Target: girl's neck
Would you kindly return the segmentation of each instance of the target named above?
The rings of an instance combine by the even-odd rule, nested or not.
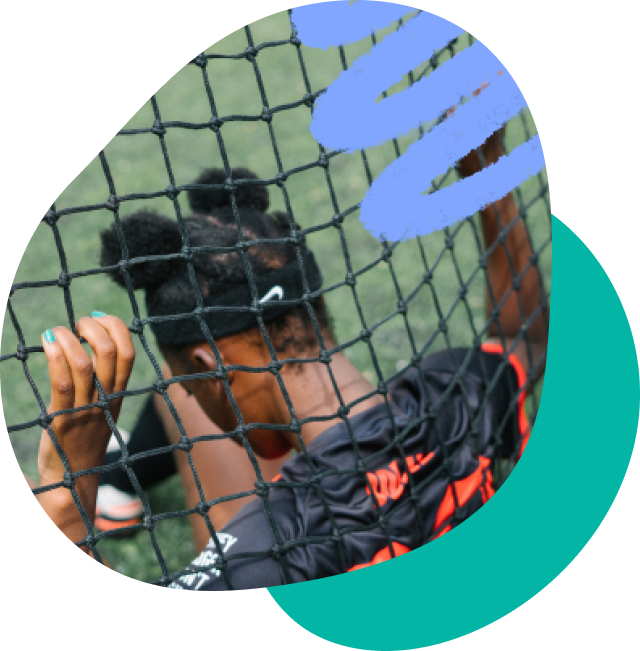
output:
[[[313,420],[302,425],[301,435],[305,446],[329,428],[344,420],[336,415],[341,407],[347,408],[349,418],[385,401],[383,397],[375,392],[375,389],[346,358],[341,352],[332,355],[330,364],[326,365],[320,362],[303,364],[301,373],[290,372],[284,379],[286,388],[298,419],[303,420],[310,418],[327,418],[322,420]],[[299,452],[300,446],[296,433],[290,433],[290,441]],[[342,401],[338,398],[335,386],[336,385]],[[352,405],[357,400],[361,401]]]

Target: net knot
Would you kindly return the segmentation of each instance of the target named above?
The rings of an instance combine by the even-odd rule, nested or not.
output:
[[[154,522],[152,517],[150,516],[145,516],[142,523],[142,527],[146,530],[149,531],[153,531],[154,527]]]
[[[116,195],[110,195],[106,203],[106,208],[111,211],[114,212],[118,209],[119,205],[119,201]]]
[[[121,274],[126,275],[126,272],[131,268],[131,264],[129,260],[121,260],[118,264],[119,270]]]
[[[109,402],[106,400],[100,400],[95,403],[96,407],[97,407],[104,411],[108,411],[109,407]]]
[[[206,503],[200,502],[196,505],[195,509],[198,514],[204,517],[209,511],[211,507]]]
[[[271,122],[272,118],[273,117],[272,112],[269,108],[269,107],[264,106],[263,109],[261,116],[261,119],[266,122]]]
[[[386,245],[383,250],[381,255],[381,259],[388,263],[392,255],[393,251],[393,249],[387,245]]]
[[[331,361],[331,355],[325,350],[323,350],[318,358],[320,362],[328,365]]]
[[[449,234],[445,234],[445,248],[452,250],[454,247],[453,237]]]
[[[324,152],[321,152],[321,153],[318,160],[318,164],[320,167],[327,168],[329,163],[329,162],[328,158]]]
[[[285,173],[278,173],[275,178],[276,179],[276,183],[279,187],[283,188],[287,179],[287,174]]]
[[[20,343],[19,343],[17,347],[16,354],[16,358],[20,361],[26,361],[28,358],[28,352],[24,344]]]
[[[364,475],[366,472],[366,465],[363,460],[359,459],[358,460],[356,464],[356,472],[359,474]]]
[[[74,488],[75,484],[75,480],[73,478],[72,474],[67,470],[65,470],[63,478],[63,485],[65,488],[70,489]]]
[[[153,126],[151,130],[155,135],[162,136],[166,134],[166,129],[158,119],[156,119],[153,124]]]
[[[255,482],[256,491],[256,495],[261,496],[259,497],[264,497],[268,496],[269,492],[269,488],[267,484],[263,481],[260,481],[260,480]]]
[[[275,543],[270,550],[272,558],[277,561],[281,559],[283,557],[284,553],[283,547],[276,543]]]
[[[520,279],[516,277],[517,278],[513,278],[512,283],[512,287],[515,291],[519,291],[521,288],[521,283]]]
[[[448,327],[447,323],[445,319],[441,319],[439,322],[439,330],[443,333],[447,333],[448,329]]]
[[[298,35],[293,34],[290,38],[290,42],[296,46],[300,46],[301,44],[301,40],[296,36]]]
[[[486,269],[487,265],[487,258],[486,254],[483,253],[479,255],[478,266],[482,269]]]
[[[338,408],[336,415],[340,418],[344,420],[347,417],[350,410],[348,406],[343,405]]]
[[[412,356],[410,363],[413,366],[417,368],[420,364],[422,360],[422,356],[418,354]]]
[[[245,57],[250,61],[254,61],[259,51],[255,46],[251,46],[246,48],[245,53]]]
[[[430,283],[433,278],[433,273],[429,270],[423,274],[423,282],[426,283]]]
[[[291,235],[289,239],[294,245],[298,245],[304,240],[304,236],[300,233],[300,228],[297,223],[292,223],[291,228]]]
[[[277,361],[271,361],[268,366],[268,370],[275,376],[277,376],[282,367],[283,366],[281,362]]]
[[[58,281],[57,283],[59,287],[65,288],[69,287],[71,282],[71,278],[65,272],[61,272],[59,276]]]
[[[408,310],[408,306],[405,300],[399,300],[397,304],[397,309],[399,314],[406,314]]]
[[[203,52],[201,53],[190,62],[201,68],[205,68],[207,64],[207,59]]]
[[[193,255],[192,251],[189,247],[185,245],[181,250],[181,257],[186,261],[192,261],[193,259]]]
[[[215,132],[217,132],[221,126],[222,126],[223,122],[220,118],[214,117],[212,117],[209,121],[209,128]]]
[[[232,178],[228,177],[225,180],[224,188],[227,192],[231,193],[235,193],[237,188]]]
[[[344,216],[340,214],[336,214],[332,217],[331,222],[334,227],[339,228],[343,222],[344,220]]]
[[[161,395],[164,391],[166,391],[167,386],[167,382],[163,380],[158,380],[154,382],[152,386],[155,392]]]
[[[308,93],[304,95],[303,100],[304,104],[308,106],[310,109],[314,105],[316,97],[313,93]]]
[[[94,549],[97,541],[93,534],[87,534],[84,539],[83,543],[86,547],[90,549]]]
[[[43,221],[49,225],[49,226],[53,226],[57,221],[57,217],[55,212],[51,209],[47,211],[47,212],[43,218]]]
[[[331,537],[331,541],[338,544],[342,542],[342,537],[337,529],[337,528],[334,527],[332,531]]]
[[[45,428],[49,426],[53,420],[53,418],[50,414],[46,413],[41,413],[38,418],[38,422],[41,427]]]
[[[467,295],[468,291],[468,289],[466,286],[462,286],[460,289],[458,295],[460,300],[461,299],[465,299]]]
[[[377,389],[378,393],[384,395],[386,394],[388,389],[387,387],[387,383],[383,380],[382,380],[378,382]]]
[[[173,200],[180,194],[180,190],[175,187],[176,186],[170,185],[164,190],[165,194],[169,199]]]
[[[345,281],[346,284],[352,287],[356,286],[356,277],[353,273],[349,272],[346,276]]]
[[[190,452],[192,450],[193,446],[193,442],[188,439],[185,439],[187,440],[181,438],[180,442],[177,445],[177,449],[179,449],[186,452]]]
[[[529,259],[530,263],[535,266],[536,265],[537,265],[539,258],[539,254],[537,251],[533,253],[532,254]]]
[[[131,325],[129,327],[130,332],[137,334],[141,334],[143,331],[143,325],[140,319],[136,318],[135,317],[132,321]]]
[[[289,429],[294,433],[298,433],[301,431],[301,427],[300,423],[296,417],[292,416],[290,420]]]
[[[371,330],[367,329],[363,329],[360,334],[360,339],[365,342],[368,342],[371,338],[372,334]]]

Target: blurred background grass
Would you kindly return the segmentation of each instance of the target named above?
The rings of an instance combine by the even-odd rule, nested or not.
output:
[[[448,336],[450,345],[470,345],[475,331],[484,329],[484,279],[478,271],[478,249],[471,226],[477,216],[452,228],[454,247],[444,250],[445,232],[420,238],[442,313],[448,316]],[[104,150],[118,195],[162,191],[170,184],[157,135],[147,133],[114,137]],[[398,244],[389,265],[382,261],[358,278],[356,288],[368,327],[396,310],[398,297],[389,271],[392,266],[404,296],[418,286],[425,270],[417,239]],[[244,59],[210,59],[206,69],[219,115],[261,115],[263,107],[252,63]],[[155,94],[162,120],[205,124],[212,116],[200,67],[188,64]],[[220,129],[231,165],[248,167],[262,178],[273,178],[279,172],[265,121],[228,121]],[[192,182],[204,167],[223,167],[215,133],[209,129],[168,128],[165,139],[177,186]],[[103,208],[65,214],[58,222],[70,273],[99,266],[99,232],[113,222],[113,213]],[[299,101],[306,92],[296,47],[288,43],[262,49],[256,57],[270,107]],[[62,288],[19,289],[10,300],[28,346],[38,346],[44,329],[68,323]],[[286,183],[293,215],[302,229],[328,222],[335,213],[324,169],[316,167],[289,177]],[[286,170],[318,161],[318,146],[309,131],[311,113],[306,104],[274,114],[272,123],[283,166]],[[131,322],[133,315],[126,293],[115,286],[104,274],[73,279],[70,287],[76,319],[97,309]],[[98,547],[115,570],[144,581],[154,581],[162,574],[148,534],[143,531],[130,540],[103,540]],[[19,360],[11,357],[0,364],[2,400],[8,427],[37,418],[40,410]],[[32,237],[16,273],[15,282],[58,279],[61,267],[51,228],[42,222]],[[328,169],[340,212],[360,202],[369,186],[360,153],[331,157]],[[377,330],[371,339],[384,377],[401,370],[411,359],[412,351],[402,317],[396,315]],[[515,193],[520,206],[528,206],[526,214],[535,249],[550,236],[549,202],[545,171],[523,184]],[[110,193],[98,157],[55,200],[57,210],[105,203]],[[408,318],[418,350],[431,341],[430,352],[446,347],[445,335],[437,329],[439,317],[429,287],[424,286],[411,301]],[[161,521],[154,531],[170,572],[180,570],[193,559],[194,550],[186,517]],[[330,227],[308,235],[307,243],[316,254],[327,285],[344,281],[346,268],[338,230]],[[317,50],[301,47],[312,92],[328,86],[343,69],[338,49]],[[340,343],[358,336],[362,328],[349,287],[343,287],[326,295]],[[348,216],[343,225],[354,271],[379,258],[381,245],[361,226],[357,211]],[[41,431],[35,426],[9,435],[22,471],[37,478],[37,447]],[[250,25],[254,44],[290,39],[289,14],[281,12]],[[148,497],[154,514],[185,508],[180,480],[176,477],[151,490]],[[508,152],[537,132],[527,109],[507,124],[506,143]],[[119,213],[123,217],[144,207],[175,217],[172,200],[165,197],[123,202]],[[156,380],[152,366],[136,338],[138,356],[129,388],[143,388]],[[390,142],[366,152],[373,179],[396,157],[395,144]],[[26,363],[46,404],[50,396],[44,355],[32,353]],[[247,33],[240,29],[212,47],[206,54],[239,54],[248,47]],[[360,342],[344,351],[370,381],[378,381],[366,344]],[[145,397],[126,398],[119,425],[130,431]],[[128,129],[152,127],[155,118],[149,101],[124,126]],[[1,354],[15,353],[18,339],[7,312],[4,319]],[[371,40],[365,39],[344,49],[349,63],[371,47]],[[471,319],[463,302],[456,303],[460,286],[456,266],[464,283],[473,276],[467,299]],[[546,287],[550,289],[551,246],[540,257]],[[270,186],[271,210],[285,210],[282,191]],[[397,140],[402,153],[418,136],[417,131]],[[454,169],[435,182],[446,186],[457,179]],[[473,39],[465,34],[455,45],[455,52],[469,45]],[[185,193],[178,196],[183,215],[189,214]],[[408,85],[407,76],[388,92],[397,92]],[[452,56],[447,50],[438,56],[438,65]],[[430,68],[427,61],[413,72],[415,76]],[[136,298],[143,307],[143,296],[139,292]],[[389,30],[377,33],[378,41]]]

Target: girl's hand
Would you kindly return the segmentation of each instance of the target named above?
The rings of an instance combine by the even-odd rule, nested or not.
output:
[[[101,401],[93,379],[95,373],[104,391],[105,397],[125,390],[133,367],[135,352],[127,326],[116,317],[94,311],[93,318],[83,317],[76,324],[77,333],[86,339],[92,350],[92,357],[85,351],[78,338],[66,327],[57,327],[44,333],[42,338],[44,350],[48,363],[51,386],[51,401],[49,413],[85,406]],[[97,466],[103,462],[111,432],[104,409],[98,406],[65,415],[54,416],[51,426],[73,472]],[[41,486],[64,481],[64,466],[46,428],[42,435],[38,459]],[[98,475],[94,474],[76,480],[76,487],[86,508],[93,514]],[[122,399],[108,401],[109,411],[115,423],[120,411]],[[69,495],[69,490],[62,488],[49,492]]]

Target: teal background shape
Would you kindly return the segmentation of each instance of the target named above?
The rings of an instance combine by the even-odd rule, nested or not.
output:
[[[568,227],[553,217],[552,303],[547,368],[539,413],[526,453],[502,489],[473,517],[443,537],[415,551],[370,568],[331,578],[268,589],[275,600],[293,620],[314,634],[335,643],[363,649],[407,649],[437,644],[468,634],[508,614],[539,592],[566,568],[593,535],[616,497],[630,460],[637,431],[640,393],[637,357],[630,327],[615,289],[595,257]]]

